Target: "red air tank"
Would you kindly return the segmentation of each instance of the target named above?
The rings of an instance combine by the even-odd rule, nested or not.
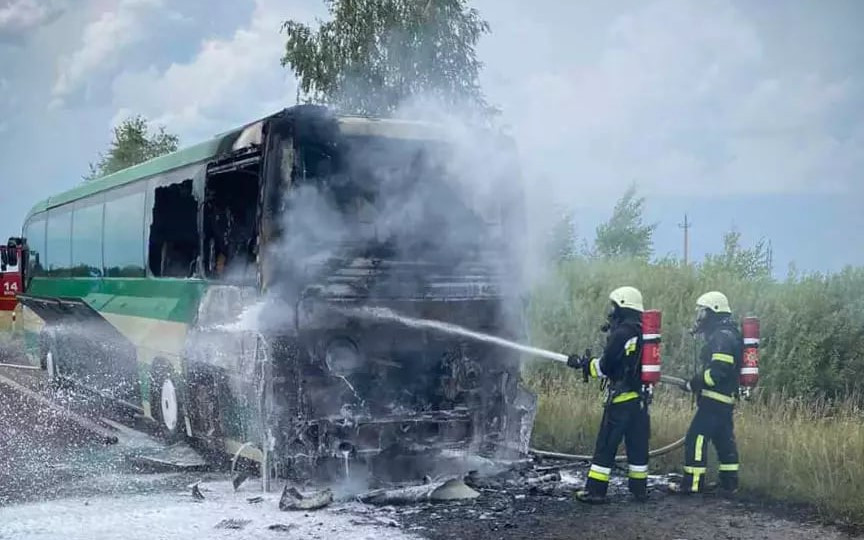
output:
[[[660,352],[661,332],[661,322],[662,318],[660,310],[648,310],[643,313],[642,318],[643,338],[641,368],[641,380],[644,385],[654,385],[660,381],[661,373],[661,356]]]
[[[745,317],[742,324],[743,346],[743,357],[740,371],[739,384],[746,388],[750,388],[755,387],[758,382],[759,374],[758,364],[759,360],[760,324],[758,317]]]

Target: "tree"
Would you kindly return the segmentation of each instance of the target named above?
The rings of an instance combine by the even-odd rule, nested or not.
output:
[[[577,241],[574,216],[572,211],[568,210],[562,210],[561,214],[556,222],[550,230],[547,242],[547,251],[550,258],[556,261],[563,261],[572,260],[577,257]]]
[[[99,155],[99,160],[95,165],[90,163],[90,174],[84,178],[88,180],[96,179],[170,152],[176,151],[180,140],[176,135],[167,133],[164,126],[160,126],[156,132],[151,134],[147,119],[141,116],[135,116],[125,120],[113,129],[113,139],[107,152]]]
[[[653,234],[657,226],[657,223],[643,224],[644,197],[637,197],[636,186],[631,186],[616,204],[612,215],[608,221],[598,226],[596,230],[595,251],[597,255],[605,257],[634,257],[647,260],[653,252]]]
[[[309,101],[327,104],[348,112],[379,116],[390,114],[409,97],[419,95],[436,99],[445,105],[468,103],[487,113],[491,111],[479,86],[478,76],[483,64],[477,59],[475,48],[481,36],[489,31],[489,26],[476,9],[467,7],[467,0],[324,0],[332,17],[315,30],[300,22],[289,20],[282,25],[288,39],[281,65],[290,67],[299,79],[300,89]]]
[[[763,238],[758,241],[752,248],[744,248],[741,244],[741,233],[733,229],[723,235],[723,252],[718,255],[707,255],[702,270],[709,273],[715,269],[727,272],[743,279],[754,279],[770,277],[772,272],[772,253],[770,242]]]

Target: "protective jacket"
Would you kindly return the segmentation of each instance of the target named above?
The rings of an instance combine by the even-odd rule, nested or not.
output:
[[[640,363],[642,347],[642,332],[641,317],[639,313],[629,310],[622,310],[621,317],[613,322],[608,334],[603,354],[600,358],[592,360],[590,367],[590,376],[595,377],[604,377],[608,379],[608,398],[610,403],[621,403],[639,398],[642,386],[640,376]]]
[[[592,377],[608,378],[608,394],[590,470],[588,476],[585,493],[596,501],[605,498],[616,453],[623,438],[625,444],[628,462],[628,487],[637,498],[644,498],[647,493],[648,461],[650,430],[650,420],[647,405],[641,394],[640,364],[642,343],[641,314],[631,310],[621,310],[610,328],[603,354],[600,358],[591,360],[589,372]]]
[[[685,473],[681,487],[683,491],[698,492],[703,489],[707,462],[707,445],[710,440],[716,448],[719,464],[719,478],[721,487],[729,491],[737,490],[738,483],[739,460],[735,438],[733,410],[735,397],[738,391],[738,380],[743,352],[743,341],[740,333],[730,316],[725,316],[714,322],[706,331],[706,341],[701,351],[702,369],[690,382],[692,390],[698,393],[698,409],[692,421],[685,439]]]
[[[731,317],[726,316],[713,323],[706,331],[706,339],[700,353],[701,369],[691,381],[691,387],[694,392],[698,392],[700,406],[707,400],[733,405],[734,399],[738,392],[739,373],[743,354],[743,340],[740,332]]]

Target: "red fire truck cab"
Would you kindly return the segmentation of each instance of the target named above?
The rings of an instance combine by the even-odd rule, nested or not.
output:
[[[9,238],[7,245],[0,245],[0,330],[7,330],[11,328],[14,320],[14,315],[17,302],[16,295],[24,292],[24,273],[26,265],[26,252],[22,238]]]

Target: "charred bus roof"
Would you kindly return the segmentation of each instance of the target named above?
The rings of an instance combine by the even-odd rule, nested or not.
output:
[[[94,180],[81,183],[73,188],[40,201],[32,207],[25,218],[25,223],[34,214],[101,192],[129,184],[193,164],[205,162],[235,150],[262,143],[262,127],[268,121],[275,118],[300,117],[327,119],[334,118],[342,134],[357,136],[382,136],[409,139],[446,139],[446,134],[443,126],[428,122],[409,120],[375,118],[345,115],[331,116],[327,109],[318,106],[302,105],[292,107],[217,136],[212,139],[144,162]]]

